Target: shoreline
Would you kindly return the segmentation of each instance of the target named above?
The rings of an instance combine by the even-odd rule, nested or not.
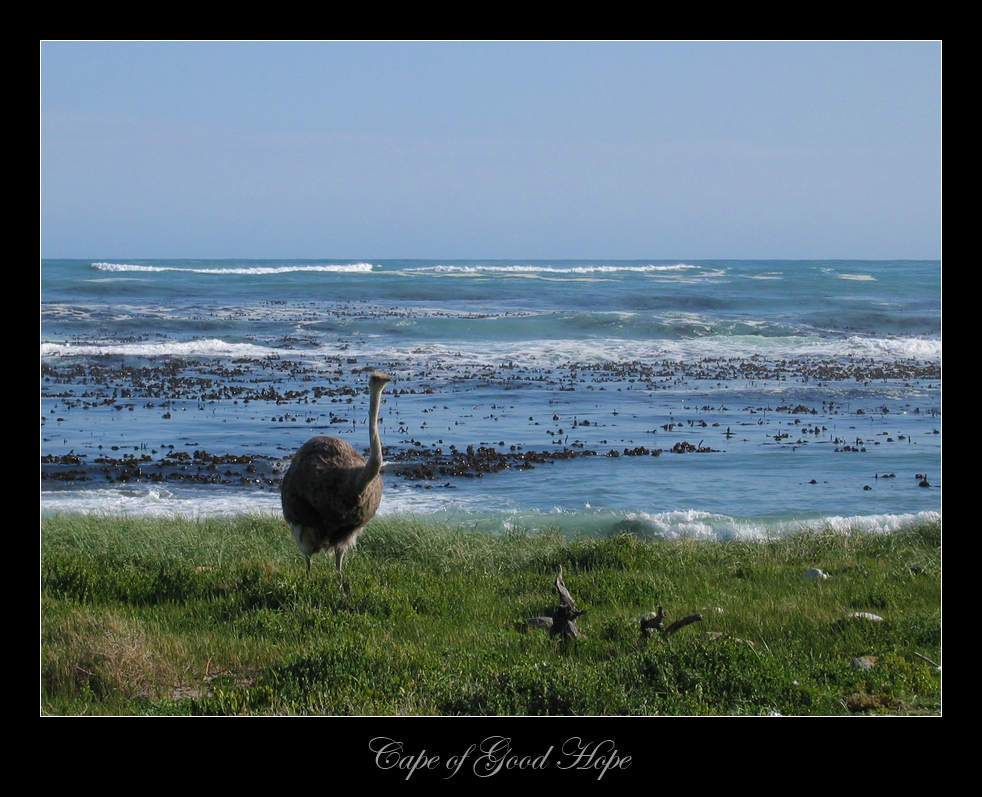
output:
[[[122,290],[90,283],[92,264],[49,264],[44,323],[48,343],[42,345],[42,499],[102,508],[203,513],[277,504],[277,485],[292,454],[312,436],[335,436],[363,452],[368,446],[366,381],[374,368],[393,376],[379,418],[387,484],[382,510],[493,516],[495,527],[550,515],[583,517],[595,509],[619,520],[633,512],[680,529],[686,512],[730,519],[913,515],[941,509],[941,344],[932,263],[867,263],[846,270],[875,280],[844,279],[841,264],[724,262],[636,271],[634,263],[593,264],[610,278],[596,285],[544,283],[532,291],[522,273],[548,264],[474,270],[466,264],[391,261],[365,273],[294,272],[291,264],[269,261],[261,273],[142,271],[139,283]],[[562,263],[574,277],[584,263]]]

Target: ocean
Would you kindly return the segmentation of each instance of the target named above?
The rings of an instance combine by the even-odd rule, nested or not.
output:
[[[801,530],[831,528],[888,532],[941,513],[941,267],[939,261],[796,261],[166,260],[43,260],[41,268],[41,511],[200,517],[279,513],[279,482],[293,452],[308,438],[326,433],[367,451],[368,376],[376,369],[392,376],[379,422],[386,460],[381,514],[406,514],[495,533],[554,530],[569,534],[761,539]]]

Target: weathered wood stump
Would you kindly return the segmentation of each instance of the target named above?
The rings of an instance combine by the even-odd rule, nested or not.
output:
[[[560,634],[563,638],[574,638],[582,636],[577,627],[576,618],[586,613],[577,609],[575,603],[564,583],[561,564],[558,569],[555,586],[560,598],[560,604],[553,616],[553,622],[550,628],[550,638]]]

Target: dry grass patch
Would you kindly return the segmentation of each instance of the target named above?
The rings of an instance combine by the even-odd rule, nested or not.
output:
[[[57,612],[46,617],[42,632],[42,692],[107,702],[137,698],[155,699],[171,692],[178,679],[174,663],[180,644],[172,638],[155,636],[146,629],[141,621],[111,610],[94,614],[89,608]]]

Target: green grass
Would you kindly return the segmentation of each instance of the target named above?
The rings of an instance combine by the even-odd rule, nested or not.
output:
[[[555,534],[486,535],[397,517],[375,520],[345,562],[346,591],[339,589],[331,556],[316,556],[311,580],[282,521],[268,516],[200,521],[51,516],[42,520],[42,711],[53,714],[605,715],[940,714],[940,672],[919,656],[940,661],[940,522],[889,534],[803,534],[763,543],[638,540],[630,536],[569,540]],[[552,583],[561,563],[568,588],[585,614],[577,623],[585,638],[559,642],[543,631],[520,632],[520,620],[553,612],[559,602]],[[668,622],[699,611],[705,618],[668,638],[641,640],[636,616],[664,605]],[[854,669],[850,662],[861,655],[878,657],[871,670]],[[830,579],[804,582],[803,572],[819,566]],[[874,612],[882,622],[847,617],[853,612]]]

